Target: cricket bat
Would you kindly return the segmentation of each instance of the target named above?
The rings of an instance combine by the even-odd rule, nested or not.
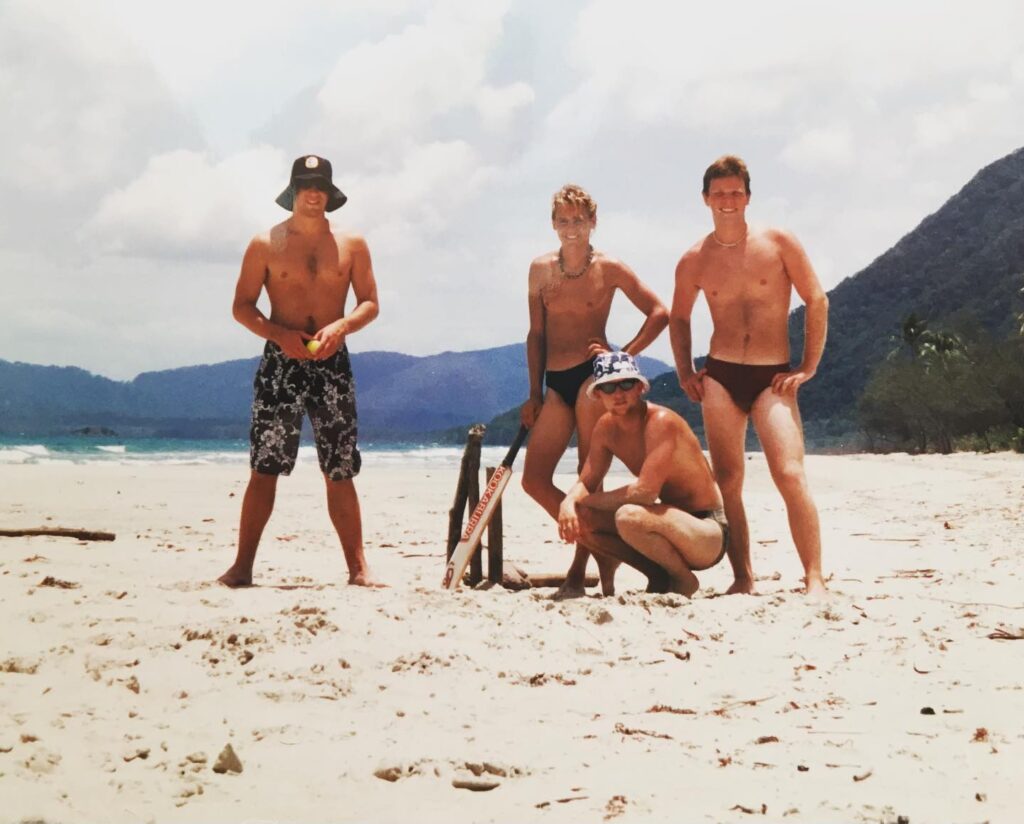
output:
[[[481,541],[483,533],[491,520],[502,495],[512,475],[512,465],[529,432],[525,426],[521,426],[512,444],[499,467],[495,470],[477,505],[471,515],[461,538],[454,550],[446,568],[442,584],[443,588],[453,590],[457,588],[470,561]]]

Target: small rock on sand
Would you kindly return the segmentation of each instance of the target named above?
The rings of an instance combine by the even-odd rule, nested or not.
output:
[[[454,778],[451,785],[455,788],[479,792],[492,790],[500,786],[500,782],[492,779],[476,778]]]
[[[377,778],[391,782],[395,782],[404,775],[404,769],[400,766],[389,766],[387,767],[381,767],[374,771],[374,774]]]
[[[222,774],[228,772],[239,774],[243,771],[242,765],[237,755],[230,744],[228,742],[217,758],[212,768],[215,773]]]
[[[613,621],[613,616],[605,607],[595,606],[589,610],[588,615],[589,620],[598,625],[605,624]]]

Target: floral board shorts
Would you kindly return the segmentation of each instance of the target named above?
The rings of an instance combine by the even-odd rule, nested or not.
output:
[[[254,395],[250,436],[250,465],[253,470],[268,475],[289,475],[294,467],[298,453],[303,416],[308,413],[312,425],[320,468],[330,480],[346,480],[357,476],[361,466],[361,456],[357,447],[357,419],[354,382],[347,347],[343,346],[331,357],[321,362],[288,358],[276,344],[268,341],[254,381]]]

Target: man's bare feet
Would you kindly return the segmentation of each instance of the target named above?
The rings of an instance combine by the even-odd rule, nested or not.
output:
[[[737,578],[731,586],[727,589],[726,594],[755,594],[755,586],[752,578]]]
[[[583,585],[567,579],[559,588],[552,597],[552,601],[561,601],[584,597],[586,593]]]
[[[816,576],[809,576],[805,578],[805,594],[808,599],[819,601],[828,600],[829,593],[823,580],[819,575]]]
[[[686,578],[669,577],[669,582],[668,591],[674,593],[681,594],[690,599],[696,593],[699,588],[699,583],[697,578],[691,574]]]
[[[670,591],[670,579],[666,571],[655,576],[650,577],[645,591],[648,593],[659,594],[663,594]]]
[[[231,588],[239,588],[252,586],[252,571],[239,569],[233,566],[216,580],[220,583]]]
[[[372,577],[369,571],[364,570],[356,573],[350,573],[348,581],[349,585],[373,588],[388,588],[388,584],[378,581]]]

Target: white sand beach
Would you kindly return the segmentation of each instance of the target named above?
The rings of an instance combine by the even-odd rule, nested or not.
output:
[[[1,466],[0,529],[63,526],[114,531],[117,541],[84,543],[65,538],[0,538],[0,820],[7,822],[544,822],[615,821],[994,822],[1020,820],[1015,784],[1024,764],[1024,644],[991,636],[1024,632],[1024,455],[812,456],[807,467],[822,517],[825,570],[833,595],[826,605],[808,603],[797,591],[801,568],[761,455],[750,455],[747,498],[760,596],[720,596],[732,579],[726,562],[700,576],[703,587],[694,599],[642,594],[640,576],[621,570],[618,596],[554,603],[551,590],[442,592],[444,538],[457,472],[367,465],[359,481],[369,562],[390,589],[348,588],[342,556],[326,514],[321,479],[311,465],[282,481],[251,589],[233,591],[211,583],[232,561],[246,467],[52,463]],[[529,572],[563,572],[570,558],[551,524],[514,481],[505,498],[505,557]],[[215,772],[214,764],[230,743],[242,772]]]

